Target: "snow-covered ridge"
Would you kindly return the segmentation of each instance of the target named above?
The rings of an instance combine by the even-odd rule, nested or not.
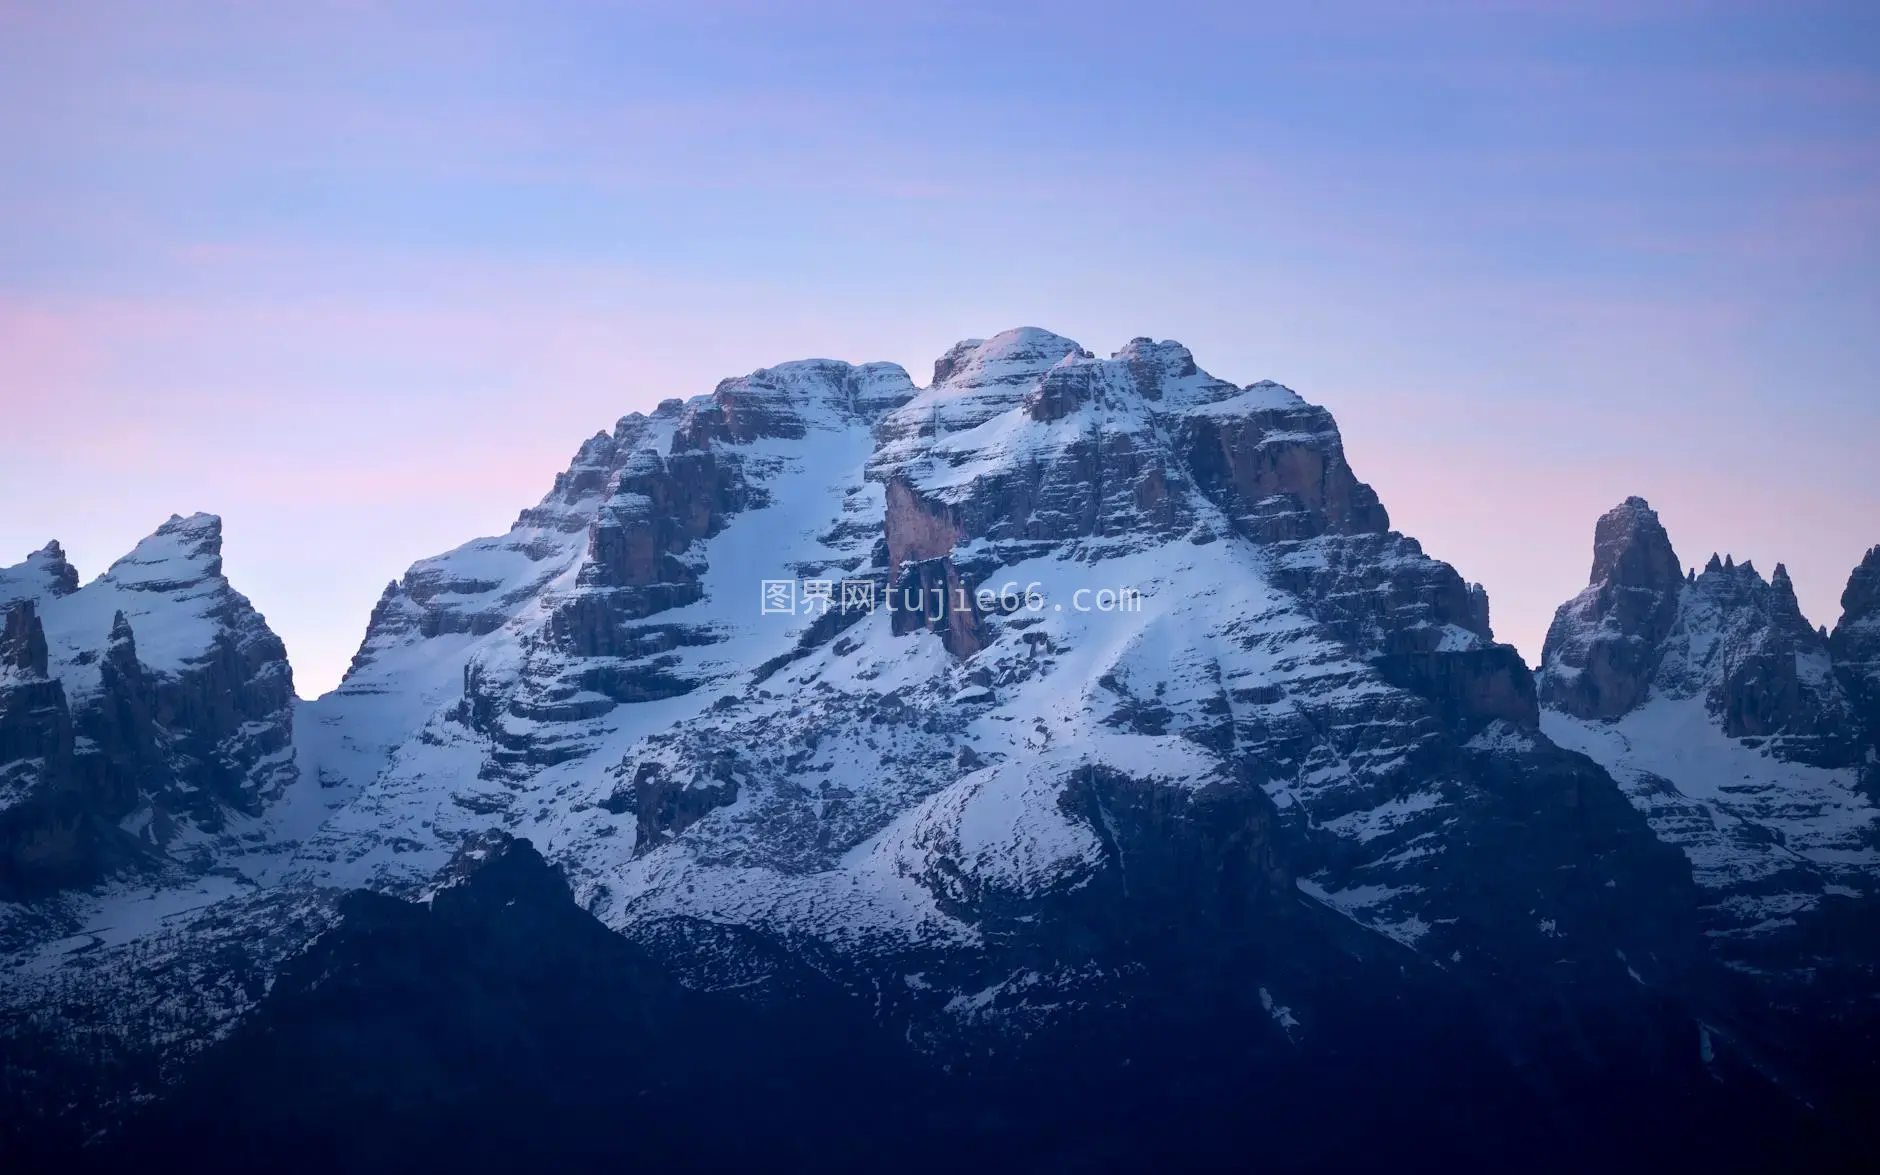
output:
[[[72,691],[81,694],[97,687],[88,656],[107,643],[116,613],[122,613],[138,640],[138,660],[157,674],[175,674],[209,656],[218,637],[225,634],[224,615],[251,611],[247,600],[234,590],[222,575],[220,518],[200,513],[187,517],[173,516],[95,579],[77,591],[42,601],[42,614],[58,673]],[[251,626],[238,626],[237,639],[259,638]]]
[[[98,691],[100,654],[109,644],[120,617],[136,637],[138,660],[151,673],[174,676],[200,666],[215,654],[219,642],[230,642],[238,652],[268,656],[278,644],[262,618],[222,574],[222,521],[215,515],[199,513],[187,517],[173,516],[95,579],[79,588],[77,575],[55,541],[17,566],[0,569],[0,606],[20,599],[33,600],[48,642],[52,671],[76,700]]]
[[[240,840],[241,826],[282,795],[295,778],[292,747],[292,680],[284,648],[263,619],[222,574],[220,519],[212,515],[173,516],[93,581],[82,585],[55,543],[0,574],[0,593],[22,678],[0,698],[0,891],[22,895],[89,882],[138,866],[172,871],[186,861],[201,869]]]
[[[60,544],[55,540],[27,556],[22,563],[8,567],[0,567],[0,607],[21,599],[39,600],[71,594],[79,587],[77,570],[68,562]]]
[[[877,418],[912,394],[912,384],[896,365],[812,360],[785,364],[721,382],[711,395],[665,402],[650,415],[632,414],[586,443],[540,504],[522,513],[512,531],[418,563],[381,599],[352,670],[337,691],[303,708],[302,766],[327,782],[329,790],[284,822],[284,836],[309,847],[288,869],[294,876],[413,882],[441,863],[457,837],[488,825],[560,779],[591,776],[593,756],[605,757],[711,701],[705,683],[759,666],[792,648],[808,620],[752,623],[760,579],[866,562],[881,501],[858,477]]]

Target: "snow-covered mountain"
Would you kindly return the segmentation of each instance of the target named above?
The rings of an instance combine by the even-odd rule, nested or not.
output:
[[[1840,948],[1770,936],[1819,909],[1865,906],[1880,864],[1860,769],[1871,760],[1876,574],[1858,575],[1833,644],[1802,622],[1786,580],[1723,564],[1687,581],[1651,511],[1635,498],[1600,521],[1592,588],[1561,610],[1538,676],[1492,634],[1486,593],[1403,535],[1349,464],[1331,414],[1270,381],[1240,386],[1207,375],[1180,344],[1136,339],[1108,359],[1031,327],[955,345],[920,388],[896,365],[807,360],[758,371],[597,433],[510,531],[420,562],[385,590],[342,686],[292,707],[279,643],[220,576],[214,519],[177,519],[84,589],[53,546],[6,573],[0,734],[10,829],[67,779],[135,779],[86,793],[85,819],[142,854],[71,850],[83,867],[10,894],[4,999],[19,1069],[44,1076],[31,1113],[106,1126],[168,1087],[179,1114],[241,1086],[190,1083],[216,1065],[288,1066],[282,1016],[353,1016],[316,993],[324,975],[353,974],[366,991],[416,981],[372,953],[385,941],[508,942],[494,922],[428,921],[347,894],[431,903],[493,862],[566,880],[524,884],[524,898],[593,969],[580,910],[694,990],[865,1026],[929,1070],[1012,1092],[1089,1080],[1091,1101],[1164,1095],[1197,1071],[1224,1073],[1214,1092],[1291,1087],[1417,1119],[1434,1146],[1462,1146],[1502,1113],[1525,1135],[1571,1106],[1669,1141],[1715,1112],[1830,1087],[1807,1042],[1870,1017],[1871,972],[1850,963],[1831,1008],[1796,995],[1797,976]],[[88,775],[66,763],[136,745],[92,733],[152,690],[149,773]],[[1629,1090],[1686,1108],[1634,1123]],[[1765,974],[1784,996],[1775,1027],[1758,1007]],[[1580,1140],[1590,1155],[1625,1131]]]
[[[1852,965],[1860,971],[1853,998],[1870,1001],[1880,947],[1834,929],[1864,918],[1880,892],[1880,807],[1861,783],[1862,768],[1873,756],[1872,730],[1862,728],[1844,682],[1859,662],[1835,663],[1827,634],[1804,620],[1783,565],[1766,581],[1750,564],[1712,555],[1703,571],[1682,572],[1668,535],[1646,502],[1632,497],[1598,520],[1590,586],[1560,609],[1549,632],[1538,677],[1544,733],[1556,743],[1591,756],[1609,771],[1662,840],[1683,850],[1703,895],[1702,918],[1713,947],[1734,972],[1782,979],[1782,999],[1812,1005],[1826,999],[1821,973]]]

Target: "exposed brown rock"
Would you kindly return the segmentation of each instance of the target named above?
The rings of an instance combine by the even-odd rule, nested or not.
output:
[[[734,463],[721,463],[710,449],[677,453],[668,460],[649,448],[635,453],[619,472],[616,488],[590,528],[588,556],[580,574],[583,585],[629,587],[696,579],[695,573],[676,560],[693,542],[716,532],[727,515],[741,507],[744,496]]]
[[[1388,515],[1370,487],[1357,479],[1345,458],[1335,423],[1324,409],[1301,402],[1295,406],[1254,409],[1240,415],[1197,413],[1182,420],[1177,441],[1197,485],[1232,515],[1238,527],[1254,539],[1265,542],[1305,539],[1326,533],[1383,533],[1389,529]]]
[[[890,568],[899,568],[904,562],[945,558],[966,536],[948,508],[924,500],[900,478],[891,478],[885,488],[885,507],[884,528]]]

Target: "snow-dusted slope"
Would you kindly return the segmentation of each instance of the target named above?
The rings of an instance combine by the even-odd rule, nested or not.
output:
[[[325,813],[288,869],[295,877],[363,884],[417,884],[443,863],[462,836],[496,824],[546,835],[571,822],[572,790],[636,740],[693,715],[714,701],[713,683],[748,679],[755,668],[792,649],[811,618],[759,614],[761,579],[841,572],[866,562],[880,510],[879,492],[859,481],[875,415],[913,392],[899,367],[811,361],[762,370],[685,405],[670,400],[650,417],[631,416],[587,443],[547,497],[502,538],[480,540],[416,566],[381,599],[354,667],[336,692],[303,708],[302,764],[330,787]]]

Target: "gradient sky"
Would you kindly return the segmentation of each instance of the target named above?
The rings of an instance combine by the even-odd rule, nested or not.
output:
[[[766,4],[0,3],[0,563],[58,537],[88,579],[174,511],[224,515],[227,570],[286,640],[304,696],[337,682],[380,589],[413,560],[508,526],[587,436],[623,413],[786,358],[894,359],[923,382],[953,341],[1032,323],[1106,354],[1136,334],[1183,340],[1217,376],[1285,382],[1338,415],[1356,471],[1379,489],[1397,526],[1490,590],[1497,632],[1533,660],[1554,607],[1585,584],[1594,517],[1631,492],[1652,500],[1687,565],[1717,550],[1789,566],[1811,621],[1833,624],[1847,572],[1880,535],[1880,4],[1514,0],[1293,4]]]

